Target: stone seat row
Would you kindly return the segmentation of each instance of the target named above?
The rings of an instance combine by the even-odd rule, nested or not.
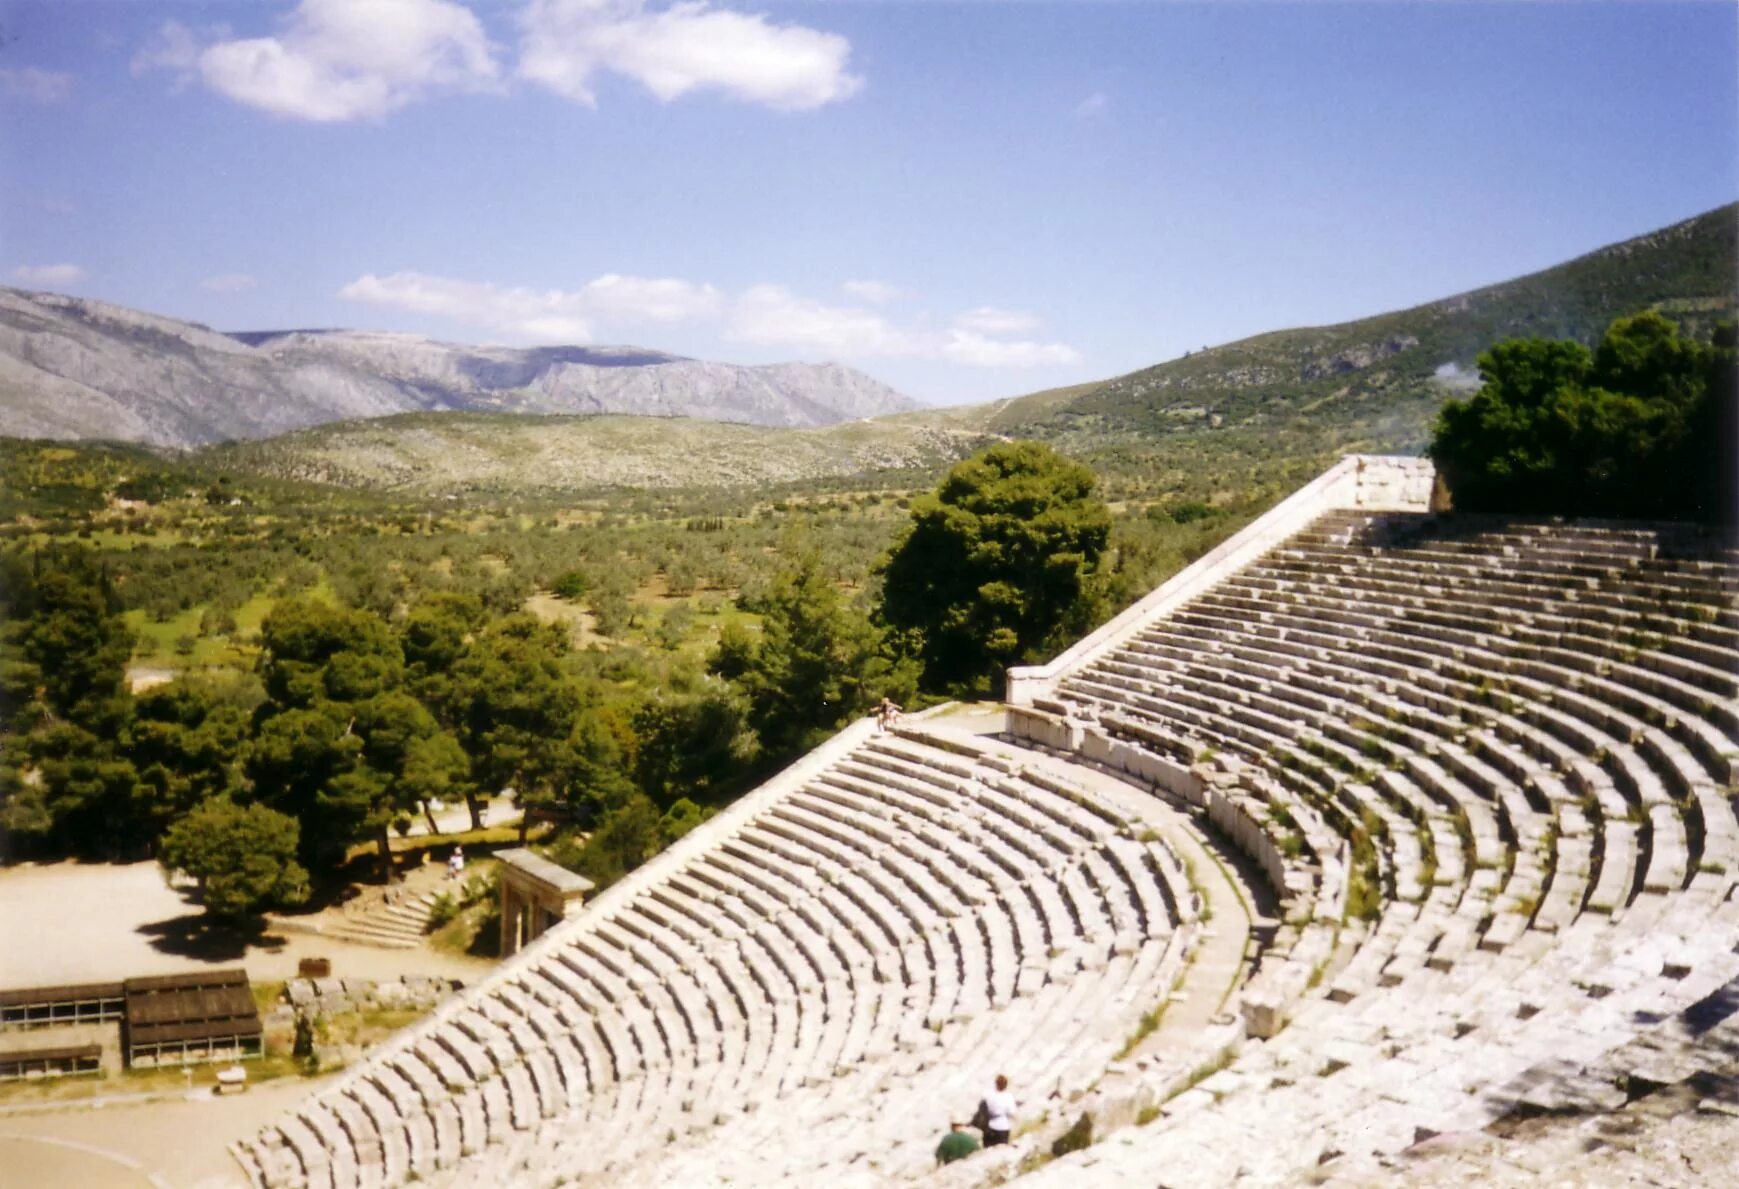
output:
[[[1086,729],[1195,761],[1212,797],[1248,797],[1255,846],[1286,850],[1311,866],[1357,833],[1374,843],[1370,866],[1383,892],[1368,926],[1349,921],[1338,944],[1303,951],[1317,966],[1276,965],[1293,976],[1264,1044],[1168,1105],[1160,1122],[1094,1165],[1099,1180],[1187,1168],[1178,1183],[1222,1184],[1241,1176],[1296,1177],[1340,1151],[1395,1151],[1434,1130],[1480,1126],[1506,1107],[1489,1088],[1567,1054],[1584,1062],[1646,1030],[1657,1011],[1732,976],[1739,929],[1739,833],[1726,786],[1733,773],[1732,666],[1726,667],[1725,607],[1703,617],[1697,609],[1735,589],[1730,562],[1667,557],[1647,533],[1595,534],[1595,544],[1551,540],[1550,525],[1496,548],[1489,538],[1403,573],[1394,570],[1367,517],[1334,517],[1081,667],[1059,676],[1043,707],[1076,714]],[[1605,583],[1614,589],[1609,603],[1661,638],[1618,642],[1575,597]],[[1496,573],[1501,606],[1529,618],[1518,625],[1481,611],[1477,578]],[[1661,599],[1657,571],[1690,574]],[[1275,988],[1258,977],[1246,991],[1246,1003]],[[1633,592],[1623,590],[1624,573],[1649,571]],[[1050,1175],[1067,1184],[1074,1158]]]
[[[1348,651],[1346,638],[1307,614],[1273,613],[1269,621],[1253,631],[1237,620],[1208,611],[1186,611],[1176,616],[1176,624],[1211,640],[1257,635],[1269,651],[1298,654],[1348,652],[1348,667],[1361,670],[1373,677],[1397,676],[1405,680],[1451,671],[1476,673],[1474,692],[1485,702],[1512,700],[1502,688],[1512,686],[1544,690],[1552,701],[1594,720],[1623,738],[1635,736],[1662,740],[1662,715],[1644,696],[1605,679],[1591,680],[1544,665],[1471,648],[1451,649],[1429,639],[1383,628],[1366,629],[1356,638],[1357,648]],[[1726,781],[1733,762],[1734,744],[1715,722],[1680,714],[1664,721],[1675,736],[1700,752],[1718,780]],[[1682,749],[1667,744],[1660,749],[1678,755]],[[1700,764],[1688,776],[1702,780]],[[1646,719],[1624,707],[1642,710]]]
[[[1211,699],[1215,693],[1223,693],[1226,684],[1244,688],[1235,696],[1240,706],[1230,715],[1235,721],[1218,735],[1222,744],[1259,753],[1271,746],[1276,736],[1273,730],[1250,726],[1252,716],[1260,712],[1243,709],[1266,692],[1261,684],[1252,685],[1239,679],[1245,674],[1221,670],[1208,681],[1193,680],[1186,670],[1195,655],[1185,648],[1152,647],[1154,636],[1150,632],[1123,651],[1142,651],[1144,644],[1154,649],[1159,666],[1170,668],[1168,680],[1187,687],[1193,684],[1203,698]],[[1494,733],[1475,736],[1472,741],[1479,754],[1505,770],[1505,774],[1528,791],[1535,801],[1540,801],[1539,789],[1556,790],[1553,799],[1558,800],[1557,821],[1545,819],[1550,826],[1574,836],[1587,827],[1579,808],[1564,803],[1563,782],[1557,779],[1557,773],[1529,759],[1529,754],[1513,751],[1508,740]],[[1578,786],[1580,795],[1596,797],[1607,809],[1612,808],[1611,781],[1584,761],[1565,758],[1554,744],[1551,736],[1540,736],[1530,739],[1524,734],[1522,742],[1535,757],[1545,755],[1564,765]],[[1674,771],[1681,791],[1688,788],[1707,801],[1711,791],[1708,774],[1700,771],[1694,762],[1689,762],[1682,749],[1651,734],[1644,728],[1644,741],[1655,744],[1654,753],[1658,761]],[[1548,922],[1561,920],[1572,910],[1577,879],[1564,877],[1555,883],[1552,896],[1545,905]],[[1173,718],[1184,720],[1196,731],[1207,727],[1215,709],[1213,702],[1186,698],[1190,705],[1180,707],[1174,703],[1169,709]],[[1625,887],[1620,862],[1603,868],[1604,878],[1599,886],[1603,902],[1615,901],[1619,890]],[[1352,746],[1362,741],[1346,736],[1347,728],[1331,718],[1316,725],[1326,737],[1314,741],[1318,746],[1332,745],[1337,734],[1345,744]],[[1508,834],[1512,839],[1529,841],[1537,845],[1545,836],[1537,820],[1520,831],[1512,827]],[[1539,873],[1534,871],[1532,884],[1525,882],[1510,897],[1510,901],[1525,903],[1537,898]],[[1263,680],[1275,682],[1269,688],[1282,699],[1296,697],[1296,691],[1289,695],[1285,685],[1274,679],[1284,677],[1284,670],[1274,669],[1260,675]],[[1631,840],[1622,826],[1614,832],[1621,862],[1631,852]],[[1486,793],[1505,800],[1503,783],[1494,783],[1487,772],[1476,783],[1482,785]],[[1104,670],[1118,667],[1116,657],[1095,666],[1094,679],[1119,684],[1120,677],[1107,677]],[[1580,858],[1581,844],[1573,839],[1567,846],[1569,860],[1578,868],[1587,860]],[[1633,797],[1644,795],[1654,781],[1629,781]],[[1672,882],[1683,882],[1683,861],[1675,868],[1671,861],[1665,864]],[[1512,811],[1509,817],[1527,819],[1526,807],[1512,796],[1506,799],[1514,806],[1520,806],[1521,812]],[[1656,817],[1662,819],[1657,825],[1669,827],[1677,824],[1667,814],[1655,810]],[[1376,747],[1377,754],[1395,762],[1392,750],[1379,743]],[[1238,608],[1247,616],[1252,611],[1262,619],[1272,619],[1266,612],[1246,606]],[[1131,676],[1140,677],[1138,668],[1123,668],[1121,680],[1126,684]],[[1286,730],[1285,725],[1268,715],[1265,727]],[[1663,845],[1660,850],[1668,854],[1684,852],[1682,846]],[[1349,753],[1343,747],[1340,762],[1350,767]],[[1189,751],[1186,744],[1169,749],[1175,754]],[[1081,677],[1065,679],[1064,688],[1075,682],[1078,689]],[[1513,719],[1504,724],[1514,733],[1517,724]],[[1459,759],[1459,767],[1468,768],[1468,759],[1464,756]],[[1113,692],[1106,701],[1114,705],[1119,697]],[[1156,692],[1153,686],[1145,686],[1141,692],[1148,694]],[[1319,703],[1314,709],[1329,710],[1330,705]],[[1182,695],[1174,688],[1167,691],[1175,698]],[[1645,791],[1639,794],[1636,784],[1641,784]],[[1373,741],[1363,740],[1367,750]],[[1576,869],[1575,874],[1585,876],[1585,872]],[[1223,654],[1216,649],[1216,661]],[[1275,709],[1275,704],[1270,702],[1268,709]],[[1137,666],[1144,662],[1138,657]]]
[[[1047,992],[1054,1000],[1071,984],[1070,971],[1142,970],[1132,987],[1146,988],[1179,942],[1174,927],[1189,895],[1183,871],[1163,845],[1137,839],[1122,818],[1053,774],[1031,773],[1001,752],[930,744],[919,734],[870,739],[632,898],[594,906],[578,924],[559,928],[450,1012],[383,1051],[266,1134],[246,1154],[262,1184],[387,1185],[492,1160],[532,1160],[526,1134],[607,1128],[607,1134],[647,1137],[709,1125],[713,1118],[912,1051],[949,1028]],[[1125,992],[1125,983],[1093,976],[1078,991],[1096,1002]],[[616,1143],[611,1159],[633,1155]]]
[[[1511,748],[1502,736],[1516,734],[1532,754],[1548,756],[1568,769],[1579,796],[1594,796],[1609,810],[1617,809],[1617,817],[1629,813],[1612,794],[1612,783],[1598,768],[1567,754],[1551,734],[1530,731],[1523,719],[1507,715],[1495,718],[1499,731],[1475,736],[1472,740],[1481,754],[1507,770],[1514,781],[1494,782],[1489,773],[1473,769],[1478,783],[1501,799],[1519,781],[1537,797],[1542,789],[1562,799],[1565,787],[1555,771],[1530,764],[1526,755]],[[1380,705],[1355,706],[1341,701],[1338,716],[1320,715],[1316,728],[1327,733],[1313,741],[1319,749],[1334,751],[1340,734],[1339,763],[1345,769],[1378,762],[1394,765],[1400,758],[1390,744],[1393,736],[1405,737],[1414,727],[1376,717],[1386,708]],[[1222,742],[1235,748],[1247,740],[1255,758],[1273,744],[1274,735],[1253,734],[1248,726],[1237,729],[1243,740],[1222,738]],[[1680,752],[1674,772],[1689,769],[1697,781],[1696,789],[1706,798],[1713,790],[1706,774],[1697,777],[1695,765]],[[1376,725],[1382,734],[1360,738],[1346,723],[1357,722],[1365,714],[1366,729]],[[1221,700],[1230,712],[1248,721],[1254,711],[1245,711],[1240,703]],[[1620,760],[1632,754],[1628,746],[1608,739]],[[1428,738],[1415,738],[1415,749],[1434,749],[1441,746]],[[1290,729],[1274,715],[1268,715],[1268,726],[1282,730]],[[1197,716],[1195,726],[1202,728],[1205,711],[1193,706],[1188,712]],[[1523,805],[1510,795],[1513,816],[1522,816]],[[1225,674],[1225,683],[1236,686],[1243,674]],[[1289,686],[1278,682],[1269,687],[1275,694],[1283,694]],[[1512,836],[1538,833],[1537,829],[1511,829]],[[1363,698],[1357,686],[1343,685],[1356,698]],[[1641,782],[1643,788],[1659,787],[1651,777]],[[1294,761],[1309,764],[1309,758],[1293,754]],[[1333,702],[1324,702],[1322,710],[1335,710]],[[1308,704],[1301,708],[1307,718],[1312,711]],[[1631,780],[1632,797],[1641,796]],[[1656,793],[1654,800],[1666,802],[1664,794]],[[1458,765],[1468,768],[1467,759],[1461,758]]]
[[[759,1125],[790,1136],[795,1128],[794,1112],[803,1112],[802,1133],[832,1127],[841,1132],[841,1142],[820,1150],[838,1152],[881,1126],[890,1143],[906,1137],[883,1109],[864,1119],[865,1081],[874,1087],[870,1092],[906,1101],[934,1102],[918,1075],[934,1064],[932,1079],[973,1059],[961,1053],[962,1036],[969,1033],[978,1048],[1007,1048],[1009,1032],[1045,1038],[1046,1043],[1030,1046],[1022,1074],[1036,1084],[1069,1076],[1058,1070],[1092,1050],[1100,1054],[1087,1060],[1104,1064],[1103,1041],[1087,1046],[1084,1038],[1108,1019],[1128,1021],[1155,986],[1169,986],[1180,959],[1181,938],[1170,931],[1162,937],[1125,941],[1098,955],[1089,950],[1067,960],[1071,968],[1094,972],[1074,979],[1047,976],[1031,993],[968,1013],[907,1038],[897,1053],[856,1065],[828,1083],[811,1082],[802,1094],[781,1098],[777,1110],[757,1109],[757,1104],[730,1094],[725,1099],[738,1102],[725,1136],[697,1127],[694,1142],[706,1144],[708,1166],[715,1168]],[[648,1175],[645,1162],[657,1156],[617,1144],[604,1154],[588,1149],[583,1140],[565,1144],[558,1131],[546,1159],[539,1144],[530,1157],[521,1157],[513,1144],[492,1146],[479,1160],[467,1161],[459,1177],[509,1179],[508,1173],[536,1178],[601,1177],[600,1183],[612,1183],[611,1167],[624,1160],[636,1160],[635,1177]],[[1156,862],[1170,865],[1167,896],[1179,895],[1185,879],[1168,852],[1122,833],[1103,839],[1104,855],[1090,852],[1086,863],[1122,861],[1127,870],[1151,869]],[[739,1158],[756,1169],[754,1183],[771,1183],[767,1153],[750,1141]],[[681,1113],[655,1119],[657,1135],[687,1133]],[[791,1167],[807,1177],[827,1158],[805,1156]],[[583,1136],[588,1129],[567,1125],[567,1133]],[[689,1183],[681,1173],[661,1183]],[[790,1142],[770,1148],[771,1152],[787,1152]],[[979,1023],[992,1017],[999,1022],[992,1028]],[[1121,1012],[1106,1012],[1121,999]],[[1035,1022],[1022,1025],[1022,1011]],[[915,1061],[924,1068],[906,1070]]]
[[[1640,644],[1663,643],[1632,632],[1622,638],[1607,615],[1576,618],[1559,615],[1556,623],[1528,624],[1511,617],[1464,609],[1478,601],[1465,593],[1400,592],[1394,586],[1374,591],[1372,579],[1343,576],[1335,582],[1338,598],[1327,597],[1318,590],[1246,590],[1243,582],[1260,583],[1264,577],[1259,571],[1229,582],[1204,606],[1259,613],[1278,608],[1300,608],[1345,628],[1398,626],[1446,644],[1474,646],[1526,656],[1601,680],[1617,674],[1640,688],[1630,697],[1651,699],[1651,714],[1682,713],[1696,721],[1708,720],[1722,733],[1739,729],[1739,719],[1731,704],[1736,689],[1734,666],[1739,664],[1739,651],[1717,650],[1718,665]],[[1687,637],[1710,635],[1707,627],[1690,618],[1671,621]],[[1654,627],[1666,626],[1657,614]]]

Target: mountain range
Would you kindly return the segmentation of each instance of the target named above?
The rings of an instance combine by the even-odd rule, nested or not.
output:
[[[696,361],[629,347],[467,348],[409,336],[342,331],[230,334],[89,301],[0,289],[0,436],[121,439],[175,446],[234,440],[199,452],[217,467],[287,478],[426,494],[752,484],[935,469],[997,437],[1038,437],[1154,487],[1209,495],[1246,487],[1255,477],[1284,486],[1342,451],[1418,451],[1443,400],[1478,386],[1478,354],[1504,338],[1533,335],[1594,342],[1613,318],[1653,307],[1701,334],[1739,308],[1739,204],[1732,204],[1523,277],[1404,310],[1339,324],[1264,333],[1106,380],[971,406],[925,410],[851,368],[794,364],[755,368]],[[576,413],[662,413],[664,420],[562,415]],[[681,417],[748,422],[729,432]]]
[[[456,345],[409,335],[339,330],[221,333],[202,326],[93,300],[0,288],[0,436],[120,440],[177,448],[266,437],[315,425],[413,412],[505,412],[527,414],[622,414],[696,418],[777,427],[816,427],[915,408],[916,403],[861,372],[836,364],[739,365],[690,359],[634,347],[505,347]]]

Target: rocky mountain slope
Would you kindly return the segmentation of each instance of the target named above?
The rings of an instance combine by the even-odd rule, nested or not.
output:
[[[815,427],[914,408],[914,402],[860,372],[838,365],[783,364],[755,367],[695,360],[629,347],[523,349],[462,346],[405,335],[341,331],[304,331],[221,334],[201,326],[96,301],[0,288],[0,436],[121,440],[182,447],[224,441],[262,438],[327,422],[433,410],[558,414],[615,413],[686,417],[784,427]]]

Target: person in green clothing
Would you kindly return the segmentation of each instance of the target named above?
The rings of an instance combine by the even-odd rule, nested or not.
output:
[[[939,1165],[945,1165],[964,1158],[980,1150],[980,1141],[968,1128],[967,1123],[951,1122],[949,1132],[941,1141],[936,1151],[936,1157]]]

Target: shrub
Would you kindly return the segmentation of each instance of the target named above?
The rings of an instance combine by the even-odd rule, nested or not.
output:
[[[1448,400],[1438,417],[1430,452],[1459,510],[1517,513],[1722,519],[1734,515],[1733,434],[1738,423],[1733,324],[1722,324],[1709,344],[1684,337],[1674,323],[1653,311],[1614,321],[1594,352],[1574,341],[1506,340],[1479,357],[1484,386],[1468,400]]]
[[[1053,1157],[1060,1157],[1088,1148],[1093,1142],[1093,1117],[1091,1112],[1084,1112],[1076,1121],[1052,1143],[1050,1150]]]

